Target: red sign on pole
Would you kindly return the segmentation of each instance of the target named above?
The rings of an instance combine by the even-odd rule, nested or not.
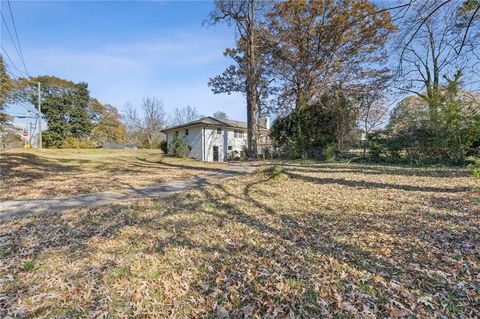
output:
[[[29,132],[28,131],[24,131],[23,134],[24,137],[28,137],[29,136]]]

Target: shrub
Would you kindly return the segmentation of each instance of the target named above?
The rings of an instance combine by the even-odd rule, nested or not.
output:
[[[267,168],[267,173],[270,177],[272,179],[277,179],[281,177],[286,175],[286,171],[284,167],[275,165],[276,166],[273,166],[268,169]]]
[[[61,147],[62,148],[82,149],[92,148],[96,147],[92,141],[86,139],[69,137],[62,142]]]
[[[175,137],[172,142],[170,147],[170,151],[172,155],[178,157],[182,157],[182,158],[187,156],[189,152],[188,147],[185,142],[183,138]]]
[[[243,144],[242,149],[240,153],[240,160],[244,161],[248,160],[248,149],[246,145],[244,145]]]
[[[164,140],[162,142],[161,140],[159,147],[165,155],[168,151],[168,147],[167,142],[168,141]]]
[[[334,161],[336,157],[336,145],[334,144],[328,144],[325,151],[326,160],[329,161]]]
[[[42,142],[44,147],[49,148],[57,148],[61,146],[62,141],[62,137],[60,136],[56,133],[49,130],[47,130],[42,132]]]
[[[369,156],[372,160],[376,161],[380,161],[383,150],[382,145],[378,142],[374,141],[370,141],[368,150]]]
[[[241,159],[240,152],[236,150],[230,152],[228,152],[226,158],[227,161],[236,161]]]
[[[469,165],[468,166],[472,173],[475,177],[480,179],[480,158],[479,158],[475,160],[475,162]]]
[[[270,131],[270,135],[274,147],[279,156],[292,159],[305,158],[312,158],[317,150],[324,150],[327,146],[335,141],[335,125],[334,116],[329,109],[321,105],[313,105],[300,108],[293,111],[285,117],[280,117],[275,120]]]
[[[272,158],[272,152],[270,148],[269,147],[265,147],[263,150],[262,154],[262,158],[265,160],[273,159]]]

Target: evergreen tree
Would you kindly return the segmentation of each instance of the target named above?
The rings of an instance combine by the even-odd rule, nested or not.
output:
[[[87,139],[92,131],[93,125],[89,115],[89,107],[90,97],[87,83],[76,83],[53,76],[41,76],[28,79],[20,79],[19,83],[22,89],[21,94],[25,100],[37,108],[37,83],[41,83],[42,113],[47,122],[48,128],[42,135],[45,147],[61,147],[62,143],[68,138],[79,139]]]

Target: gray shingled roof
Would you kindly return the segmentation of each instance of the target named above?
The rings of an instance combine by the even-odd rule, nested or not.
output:
[[[218,119],[208,116],[210,117],[204,117],[197,120],[166,128],[164,131],[167,131],[180,128],[199,124],[202,125],[209,125],[226,126],[236,128],[240,128],[247,129],[247,124],[246,122],[231,120],[222,120]]]

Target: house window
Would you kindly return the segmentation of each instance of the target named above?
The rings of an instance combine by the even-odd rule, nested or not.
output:
[[[228,149],[229,151],[233,149],[233,147],[232,146],[228,146]]]
[[[185,129],[185,136],[188,136],[189,134],[189,130],[187,129]]]
[[[222,132],[221,128],[217,128],[216,131],[217,134],[221,134]]]
[[[239,130],[234,130],[234,138],[242,138],[243,136],[243,132]]]
[[[179,131],[175,131],[175,137],[178,137],[179,135]]]

